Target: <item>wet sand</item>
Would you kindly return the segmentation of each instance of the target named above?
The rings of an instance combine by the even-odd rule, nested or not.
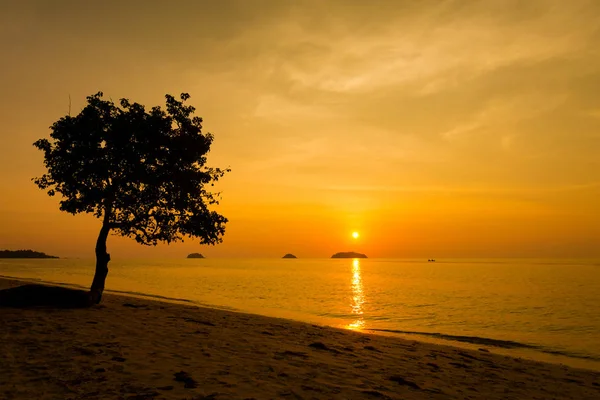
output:
[[[347,399],[550,399],[555,398],[600,399],[600,372],[503,356],[484,351],[475,351],[390,337],[366,334],[273,318],[109,294],[105,294],[102,304],[88,309],[28,309],[0,308],[0,399]],[[0,289],[16,286],[23,282],[0,279]]]

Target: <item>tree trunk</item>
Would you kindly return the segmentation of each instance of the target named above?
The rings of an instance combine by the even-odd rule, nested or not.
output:
[[[90,290],[90,299],[93,305],[100,303],[105,285],[105,281],[108,274],[108,264],[110,260],[110,256],[107,252],[106,242],[110,230],[109,221],[109,213],[105,212],[103,224],[98,237],[95,249],[96,259],[96,266],[94,278]]]

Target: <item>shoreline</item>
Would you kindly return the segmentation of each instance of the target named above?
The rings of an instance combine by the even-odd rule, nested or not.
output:
[[[108,288],[104,293],[108,294],[142,299],[143,300],[160,301],[202,308],[228,311],[245,314],[276,318],[336,329],[349,330],[366,334],[386,336],[410,341],[414,340],[422,342],[454,347],[469,350],[478,350],[483,348],[499,355],[559,365],[565,365],[572,368],[592,370],[600,373],[600,360],[587,356],[572,355],[560,350],[522,342],[517,342],[489,337],[469,336],[456,335],[434,332],[405,331],[389,329],[368,328],[362,329],[349,329],[341,325],[328,325],[316,320],[296,318],[285,313],[262,313],[258,311],[249,311],[231,307],[199,302],[191,299],[179,298],[133,291],[117,290]],[[70,283],[46,281],[39,278],[27,278],[8,276],[0,274],[0,280],[13,280],[28,283],[34,283],[87,290],[88,286]],[[507,346],[497,345],[493,343],[510,344]]]
[[[327,327],[277,318],[107,293],[102,304],[88,309],[22,309],[0,308],[1,325],[0,397],[10,399],[43,399],[66,398],[181,399],[185,398],[234,399],[298,398],[315,399],[360,399],[535,398],[600,398],[600,372],[510,357],[488,352]],[[0,289],[20,285],[22,281],[1,278]]]

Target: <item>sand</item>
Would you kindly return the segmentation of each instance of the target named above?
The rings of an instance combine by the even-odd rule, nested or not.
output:
[[[477,351],[329,328],[280,319],[109,294],[105,294],[101,305],[86,309],[26,309],[0,308],[0,399],[326,399],[551,399],[555,398],[600,399],[600,373]],[[11,280],[0,280],[0,289],[22,284]]]

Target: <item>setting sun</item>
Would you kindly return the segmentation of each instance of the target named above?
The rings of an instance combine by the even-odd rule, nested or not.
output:
[[[359,237],[359,233],[357,232],[353,232],[352,235],[353,238],[356,239]]]

